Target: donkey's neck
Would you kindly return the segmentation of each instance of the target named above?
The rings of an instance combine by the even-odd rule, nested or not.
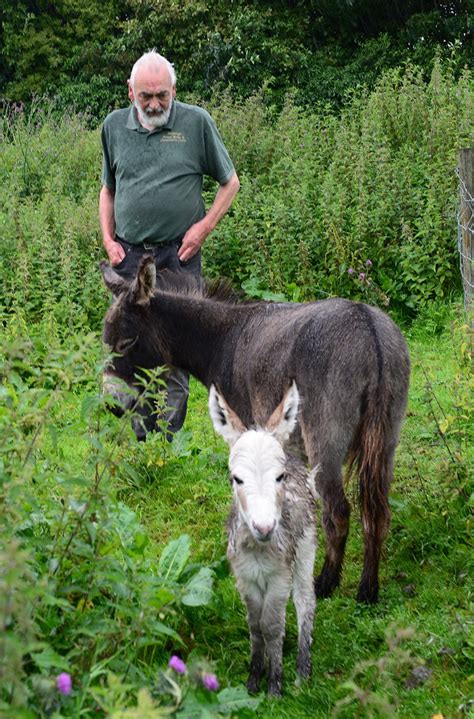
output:
[[[228,333],[235,323],[234,314],[239,314],[239,306],[227,305],[207,299],[200,299],[193,296],[182,296],[158,291],[152,301],[153,321],[159,347],[162,353],[167,359],[168,363],[189,372],[207,387],[215,380],[212,369],[222,358],[224,345],[228,342]]]

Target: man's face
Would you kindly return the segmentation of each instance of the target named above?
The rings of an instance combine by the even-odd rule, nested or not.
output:
[[[139,68],[135,76],[134,87],[128,80],[129,98],[134,102],[141,124],[150,129],[163,126],[168,122],[171,111],[173,99],[175,95],[175,89],[172,85],[168,70],[165,65],[157,67],[147,66]]]

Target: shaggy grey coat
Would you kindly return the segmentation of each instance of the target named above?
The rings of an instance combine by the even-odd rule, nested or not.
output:
[[[315,516],[316,500],[312,478],[299,460],[287,458],[284,493],[281,518],[278,527],[268,542],[264,543],[257,541],[241,517],[237,502],[234,498],[227,525],[228,533],[227,555],[242,599],[246,606],[251,644],[251,661],[247,688],[252,692],[258,692],[265,669],[265,655],[268,662],[268,692],[276,696],[281,696],[282,672],[282,652],[285,629],[286,607],[291,593],[295,605],[298,624],[298,645],[297,672],[303,678],[309,677],[311,670],[311,650],[315,603],[313,576],[316,542]]]

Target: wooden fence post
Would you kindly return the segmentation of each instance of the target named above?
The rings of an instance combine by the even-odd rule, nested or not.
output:
[[[464,304],[470,327],[471,343],[474,336],[474,148],[460,149],[459,160],[460,197],[459,226],[459,241],[460,263],[464,292]]]

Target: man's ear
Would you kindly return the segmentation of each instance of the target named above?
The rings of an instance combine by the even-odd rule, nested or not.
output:
[[[231,447],[246,430],[246,428],[233,410],[229,406],[221,395],[219,394],[214,385],[211,385],[209,392],[209,400],[208,402],[209,412],[215,431],[221,435]]]
[[[130,79],[127,80],[128,90],[128,95],[129,99],[133,102],[135,101],[135,97],[132,84],[131,83]]]
[[[270,432],[282,443],[287,441],[295,427],[297,420],[300,399],[298,390],[295,380],[285,394],[282,400],[270,417],[265,426],[265,430]]]

